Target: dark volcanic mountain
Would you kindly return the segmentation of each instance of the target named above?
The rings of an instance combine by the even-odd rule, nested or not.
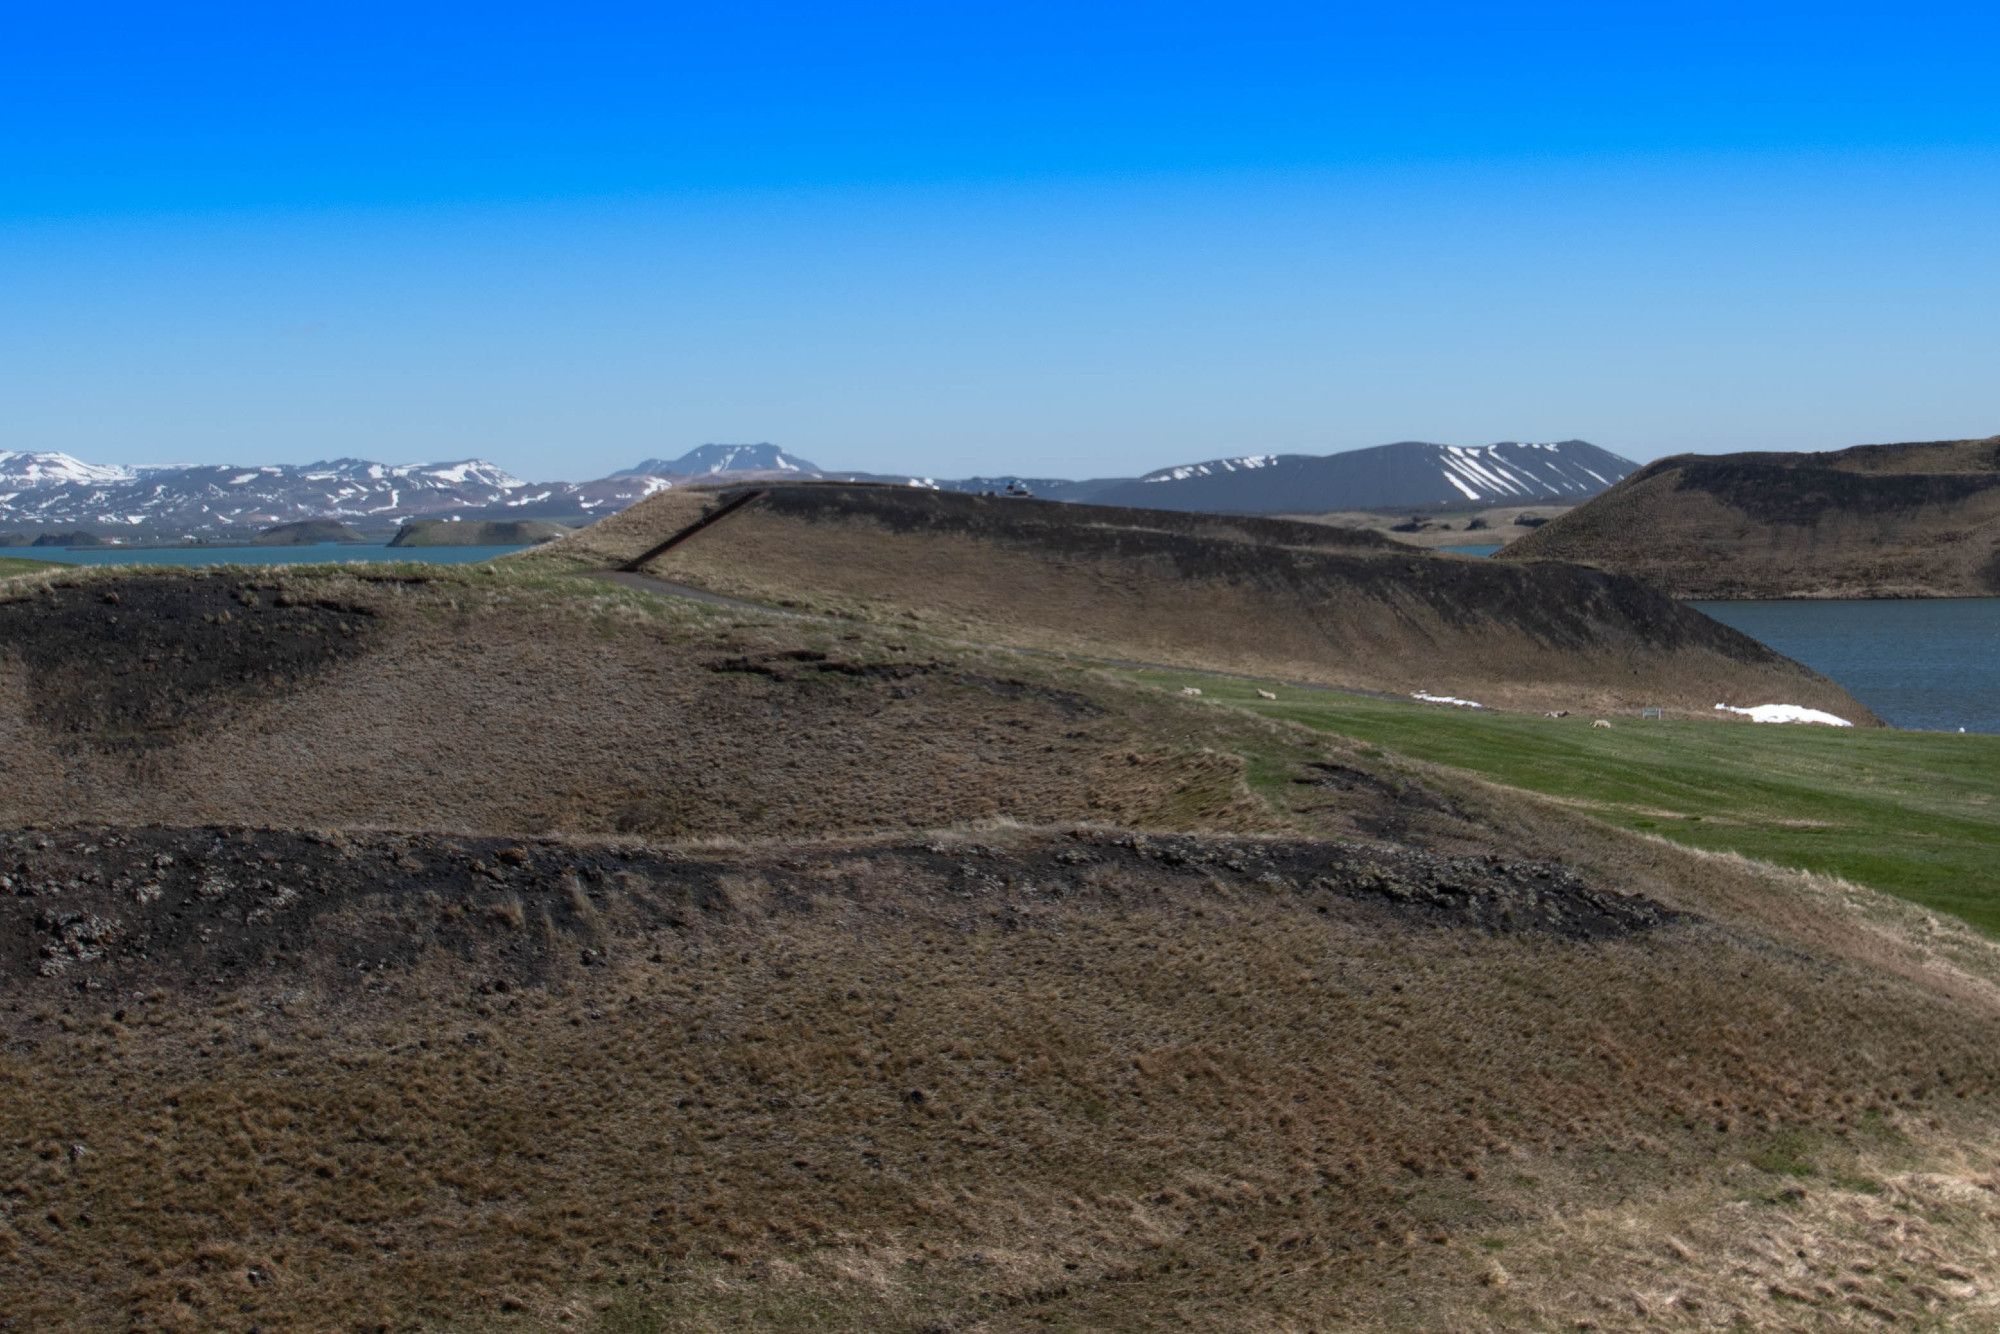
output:
[[[1680,596],[1723,598],[1990,596],[2000,594],[2000,436],[1982,440],[1862,446],[1826,453],[1752,453],[1676,456],[1653,463],[1598,498],[1536,530],[1504,552],[1511,559],[1553,558],[1580,561],[1640,575]]]
[[[1091,503],[1161,509],[1251,513],[1310,513],[1337,510],[1481,506],[1517,503],[1577,503],[1594,496],[1635,470],[1638,465],[1584,441],[1539,444],[1507,442],[1477,447],[1405,442],[1326,456],[1255,455],[1162,469],[1130,482],[1109,484],[1087,496]]]

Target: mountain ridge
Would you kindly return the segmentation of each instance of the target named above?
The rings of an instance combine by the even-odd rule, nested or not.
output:
[[[859,481],[968,493],[1027,494],[1050,500],[1193,512],[1265,514],[1580,501],[1631,473],[1639,466],[1584,441],[1458,446],[1409,441],[1331,455],[1247,454],[1158,468],[1135,477],[1071,479],[1006,475],[957,479],[827,469],[773,444],[705,444],[672,459],[653,458],[589,481],[528,482],[478,457],[417,464],[386,464],[350,456],[301,464],[107,466],[48,451],[0,451],[0,527],[35,530],[89,526],[142,539],[247,534],[281,524],[327,519],[389,531],[412,519],[450,516],[502,520],[599,518],[674,486],[759,479]]]

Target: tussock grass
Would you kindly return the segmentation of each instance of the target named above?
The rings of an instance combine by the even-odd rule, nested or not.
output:
[[[1224,883],[1156,861],[1062,863],[1048,834],[992,828],[902,856],[769,846],[726,859],[721,900],[673,925],[645,925],[638,900],[673,893],[677,871],[587,883],[597,962],[509,983],[521,929],[474,923],[475,943],[364,974],[254,968],[220,988],[203,971],[92,993],[58,981],[11,986],[0,1009],[0,1287],[29,1324],[200,1328],[527,1323],[670,1330],[749,1326],[1396,1327],[1507,1328],[1639,1321],[1633,1293],[1692,1329],[1728,1312],[1761,1326],[1797,1300],[1839,1317],[1974,1318],[1994,1276],[1990,1163],[1966,1146],[1991,1144],[2000,1071],[1994,1018],[1902,979],[1703,924],[1607,942],[1407,927],[1365,904]],[[572,892],[558,878],[525,916],[528,933],[554,930],[543,909]]]
[[[1851,812],[1893,866],[1972,854],[1922,821],[1980,825],[1982,777],[1930,769],[1908,737],[1476,717],[1387,701],[1182,674],[1161,677],[983,651],[902,627],[808,624],[651,597],[525,557],[481,569],[242,571],[262,591],[368,608],[368,649],[300,683],[266,682],[224,716],[172,731],[143,767],[36,721],[37,686],[0,645],[0,766],[38,779],[0,789],[27,842],[78,839],[75,871],[13,889],[0,998],[0,1292],[23,1327],[1128,1328],[1732,1328],[1989,1323],[2000,1282],[2000,946],[1865,883],[1763,866],[1754,836],[1840,827],[1821,800],[1842,757],[1879,779]],[[1313,877],[1354,852],[1302,836],[1397,847],[1410,865],[1560,860],[1582,885],[1674,909],[1616,939],[1431,919],[1417,903],[1315,891]],[[305,854],[238,848],[237,901],[182,864],[181,901],[147,898],[153,856],[118,874],[80,821],[265,825],[273,847],[304,827],[366,871],[347,900],[305,876]],[[1196,856],[1164,828],[1283,835],[1321,861],[1266,880],[1254,837]],[[505,835],[447,880],[440,852],[368,831],[416,825]],[[178,935],[139,964],[85,954]],[[250,934],[310,909],[313,923],[256,948]],[[113,647],[73,672],[134,675]]]

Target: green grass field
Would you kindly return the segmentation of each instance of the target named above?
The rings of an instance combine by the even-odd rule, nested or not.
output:
[[[52,568],[55,563],[20,557],[0,557],[0,579]]]
[[[1253,682],[1178,672],[1141,672],[1133,676],[1159,686],[1198,685],[1207,698],[1366,742],[1409,757],[1468,770],[1500,783],[1563,800],[1621,827],[1649,831],[1687,845],[1835,875],[1956,915],[2000,935],[2000,737],[1749,724],[1617,720],[1610,730],[1592,729],[1588,718],[1551,719],[1465,710],[1277,686],[1278,702],[1260,700]]]

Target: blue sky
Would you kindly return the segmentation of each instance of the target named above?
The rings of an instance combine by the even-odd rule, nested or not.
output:
[[[1798,448],[2000,432],[2000,17],[1975,6],[763,5],[35,6],[0,29],[0,448],[53,448],[120,463],[486,456],[529,477],[580,477],[710,440],[773,440],[826,465],[921,471],[1107,474],[1250,450],[1328,451],[1401,439],[1588,438],[1639,459],[1687,449]]]

